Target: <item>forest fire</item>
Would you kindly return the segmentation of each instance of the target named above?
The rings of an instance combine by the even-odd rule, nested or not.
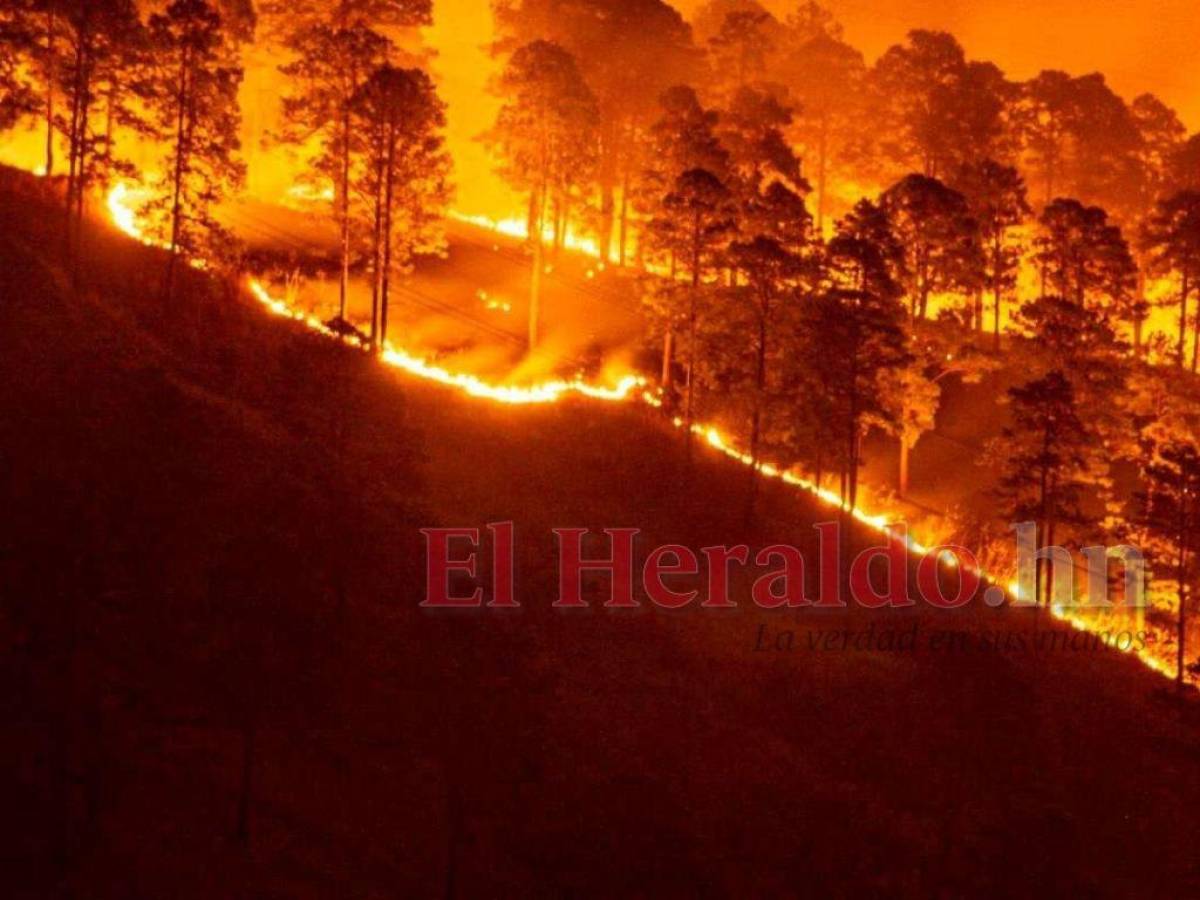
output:
[[[581,380],[554,380],[527,386],[492,384],[470,373],[452,372],[389,344],[380,355],[380,361],[412,376],[458,390],[471,397],[516,406],[554,403],[572,395],[608,402],[639,401],[657,409],[662,407],[661,394],[649,389],[645,378],[631,374],[621,377],[614,386],[598,385]],[[799,489],[833,509],[847,512],[859,523],[890,539],[894,524],[904,520],[903,512],[870,510],[860,505],[849,505],[841,495],[794,472],[760,460],[737,448],[716,426],[693,423],[692,432],[716,452],[747,467],[756,468],[762,477]],[[281,298],[273,296],[261,280],[251,277],[246,283],[251,294],[273,314],[297,322],[329,338],[365,348],[357,339],[338,334],[319,318],[297,310]],[[106,202],[113,224],[128,235],[145,243],[144,231],[138,225],[136,207],[132,204],[140,191],[122,182],[111,191]],[[1107,633],[1106,623],[1084,618],[1061,604],[1050,606],[1051,614],[1079,630],[1094,634]],[[1138,651],[1122,647],[1122,652],[1132,653],[1150,669],[1169,678],[1174,674],[1169,662],[1156,656],[1153,647]],[[914,556],[925,556],[945,540],[946,536],[926,537],[923,541],[906,532],[905,545]],[[1004,587],[1011,600],[1025,600],[1015,579]],[[979,567],[972,571],[983,580],[1003,583],[1003,579]],[[687,428],[684,419],[675,416],[671,422],[677,430]],[[949,554],[943,559],[947,565],[957,566],[957,558]]]
[[[803,0],[0,0],[0,509],[0,729],[21,821],[4,836],[12,896],[650,896],[1038,896],[1047,892],[1174,897],[1200,895],[1193,843],[1200,815],[1200,109],[1180,58],[1200,37],[1188,0],[1145,0],[1132,15],[1075,0],[1045,3],[1034,30],[1019,2],[833,4]]]

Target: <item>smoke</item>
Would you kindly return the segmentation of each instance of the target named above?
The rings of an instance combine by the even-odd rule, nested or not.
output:
[[[1195,48],[1200,45],[1200,23],[1194,0],[1118,0],[1097,5],[1093,0],[1042,0],[1033,6],[1026,0],[823,0],[845,26],[847,40],[873,61],[889,46],[903,40],[906,33],[915,27],[953,32],[972,58],[994,61],[1013,79],[1026,79],[1045,69],[1061,69],[1076,75],[1102,71],[1116,91],[1128,100],[1150,91],[1175,108],[1192,130],[1200,129],[1200,75]],[[799,5],[798,0],[759,0],[775,14],[784,18]],[[707,0],[677,0],[675,6],[691,17]]]

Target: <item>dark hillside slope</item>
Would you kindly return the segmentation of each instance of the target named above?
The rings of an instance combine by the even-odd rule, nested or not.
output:
[[[725,896],[890,894],[916,897],[1071,892],[1087,896],[1197,895],[1200,735],[1196,707],[1134,661],[1113,653],[809,652],[805,635],[829,627],[1033,629],[1032,613],[988,612],[804,616],[738,611],[553,612],[552,526],[641,527],[648,545],[797,541],[812,553],[811,525],[830,513],[790,494],[768,492],[756,527],[744,526],[745,470],[705,457],[689,482],[679,441],[637,411],[580,402],[533,410],[492,406],[413,382],[266,314],[228,287],[197,277],[169,311],[156,300],[157,254],[113,236],[94,237],[78,293],[54,264],[54,211],[10,190],[0,194],[0,632],[0,713],[5,809],[0,865],[7,897]],[[521,611],[435,615],[421,610],[420,526],[516,522]],[[754,653],[758,625],[796,629],[795,653]]]

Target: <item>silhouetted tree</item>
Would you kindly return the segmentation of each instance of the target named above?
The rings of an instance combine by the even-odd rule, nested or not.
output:
[[[244,166],[238,161],[240,114],[237,95],[243,72],[217,10],[206,0],[174,0],[164,13],[150,17],[151,70],[145,97],[159,135],[168,147],[165,170],[156,183],[157,193],[149,208],[160,215],[169,257],[164,293],[169,299],[173,292],[176,267],[180,257],[220,256],[227,246],[228,236],[213,216],[213,209],[228,189],[243,182]]]
[[[744,9],[727,12],[715,35],[710,38],[708,44],[714,71],[718,73],[719,92],[726,97],[733,97],[737,92],[765,80],[769,58],[777,49],[772,32],[778,29],[778,23],[770,13],[763,9]]]
[[[651,146],[647,167],[638,183],[637,203],[648,216],[640,244],[644,255],[657,261],[666,271],[668,282],[652,284],[646,296],[650,311],[662,331],[663,346],[661,383],[670,408],[673,392],[672,377],[675,340],[680,328],[687,327],[686,304],[677,301],[678,286],[676,280],[680,266],[690,258],[688,244],[680,237],[685,227],[669,204],[674,202],[676,186],[684,172],[702,169],[723,184],[728,177],[730,158],[715,133],[719,118],[717,113],[702,107],[694,89],[680,86],[668,90],[661,98],[662,115],[650,130]]]
[[[1043,202],[1048,205],[1055,197],[1067,195],[1119,212],[1124,218],[1135,218],[1142,184],[1139,157],[1144,145],[1135,116],[1125,102],[1110,89],[1102,75],[1095,74],[1074,78],[1060,71],[1045,71],[1022,86],[1021,98],[1014,112],[1015,129],[1020,137],[1028,165],[1034,171],[1043,190]]]
[[[85,197],[90,186],[107,183],[116,170],[130,168],[118,165],[113,153],[114,129],[117,122],[133,122],[128,85],[135,80],[143,57],[144,36],[133,0],[58,0],[53,16],[58,28],[56,51],[59,55],[52,67],[59,81],[57,91],[67,108],[67,116],[56,125],[65,138],[68,160],[66,203],[68,215],[68,240],[72,254],[79,250],[72,241],[81,240]],[[106,115],[98,128],[101,99],[107,104]]]
[[[1151,270],[1158,274],[1175,276],[1179,283],[1179,320],[1176,350],[1177,364],[1182,367],[1185,359],[1185,344],[1189,319],[1190,296],[1200,287],[1200,191],[1181,191],[1158,202],[1154,213],[1143,227],[1142,245],[1149,257]],[[1200,316],[1196,316],[1191,370],[1196,371],[1200,360]]]
[[[1152,562],[1157,569],[1173,572],[1177,605],[1177,652],[1176,681],[1182,685],[1185,676],[1188,612],[1192,597],[1191,587],[1197,576],[1197,551],[1200,547],[1200,452],[1193,435],[1156,446],[1153,452],[1144,462],[1141,470],[1144,488],[1140,501],[1145,526],[1153,539]]]
[[[1187,131],[1176,111],[1152,94],[1141,94],[1133,100],[1129,108],[1140,137],[1140,150],[1138,155],[1142,181],[1142,195],[1139,202],[1139,212],[1143,215],[1149,211],[1157,200],[1170,192],[1169,184],[1172,161],[1183,146]]]
[[[988,159],[959,168],[953,185],[966,199],[969,213],[979,230],[984,260],[984,279],[993,301],[993,322],[994,348],[998,351],[1000,346],[1001,318],[1005,296],[1015,287],[1021,259],[1021,249],[1017,233],[1019,227],[1030,214],[1024,181],[1016,169]],[[978,328],[984,328],[981,304],[974,317]]]
[[[791,220],[782,230],[796,235],[790,243],[779,236],[759,234],[749,240],[734,242],[729,249],[731,264],[746,275],[747,285],[731,288],[729,300],[721,306],[732,321],[725,324],[728,340],[722,339],[719,346],[737,358],[734,364],[726,367],[726,372],[748,389],[739,393],[747,396],[749,416],[749,451],[755,474],[759,466],[764,424],[763,418],[769,394],[778,375],[771,364],[780,351],[779,328],[780,306],[799,292],[799,280],[805,269],[803,243],[810,220],[802,200],[776,184],[775,197],[766,203],[781,220]],[[744,353],[748,337],[750,353]]]
[[[879,146],[901,171],[915,171],[931,177],[945,177],[964,162],[1001,155],[1001,141],[1005,134],[1004,115],[1014,91],[998,68],[989,63],[969,62],[954,36],[941,32],[918,30],[910,32],[906,44],[893,46],[879,59],[870,74],[878,120],[875,126],[884,133]]]
[[[1076,397],[1070,381],[1062,372],[1056,370],[1040,378],[1009,390],[1011,423],[991,445],[988,459],[1002,468],[997,490],[1009,522],[1035,521],[1038,527],[1037,542],[1039,550],[1052,546],[1060,539],[1060,528],[1086,524],[1087,519],[1081,506],[1085,488],[1086,448],[1091,438],[1078,413]],[[1034,603],[1053,603],[1054,570],[1039,557]]]
[[[544,230],[549,193],[557,185],[572,182],[579,167],[594,157],[598,139],[598,107],[571,54],[556,44],[539,40],[515,50],[497,82],[496,91],[505,100],[495,124],[486,137],[502,163],[501,174],[512,186],[530,193],[533,255],[529,320],[529,343],[531,351],[538,342],[541,283],[544,272]]]
[[[967,202],[963,195],[935,179],[920,175],[910,175],[885,192],[879,202],[887,213],[904,248],[905,260],[901,281],[909,299],[912,318],[927,318],[930,295],[937,292],[957,292],[965,294],[976,288],[982,279],[983,257],[977,225],[970,215]]]
[[[362,142],[353,127],[353,100],[371,73],[388,58],[391,42],[360,19],[347,19],[340,25],[333,21],[320,21],[289,32],[284,44],[297,58],[280,68],[291,89],[283,100],[284,127],[280,136],[283,141],[302,148],[315,138],[320,142],[320,152],[312,162],[313,172],[333,186],[332,203],[339,233],[340,270],[339,293],[339,319],[345,319],[352,250],[352,161]]]
[[[447,180],[450,162],[444,150],[442,132],[445,125],[445,109],[428,74],[419,69],[400,69],[385,65],[373,73],[353,98],[354,127],[363,138],[362,190],[372,203],[372,268],[374,279],[371,339],[376,349],[387,346],[391,278],[395,271],[407,271],[415,254],[441,249],[445,245],[441,225],[448,197]]]
[[[1068,73],[1048,69],[1022,85],[1016,113],[1016,127],[1021,140],[1027,167],[1035,173],[1042,191],[1042,204],[1048,204],[1062,192],[1072,127],[1076,112],[1074,81]]]
[[[909,364],[900,286],[892,276],[897,260],[897,245],[884,216],[876,205],[863,201],[841,222],[826,251],[826,287],[801,310],[803,341],[828,374],[826,380],[834,413],[836,442],[842,445],[842,496],[850,508],[857,503],[859,469],[862,463],[862,439],[869,422],[888,422],[892,413],[883,399],[884,380],[890,373]]]
[[[1191,190],[1200,191],[1200,134],[1189,137],[1173,154],[1169,162],[1167,191]]]
[[[789,135],[801,147],[806,168],[814,180],[816,225],[819,233],[823,233],[826,214],[829,207],[829,188],[831,179],[848,177],[853,162],[858,162],[863,154],[864,89],[866,67],[861,53],[837,37],[832,24],[819,15],[820,7],[807,10],[807,19],[792,25],[792,38],[778,64],[778,78],[786,87],[796,107]]]
[[[701,292],[709,275],[720,261],[733,233],[736,217],[734,197],[719,177],[703,169],[691,169],[681,174],[663,201],[661,212],[654,229],[658,240],[686,269],[690,276],[686,290],[674,290],[667,296],[676,313],[670,318],[680,321],[687,334],[685,351],[686,390],[684,416],[689,442],[694,417],[696,393],[699,319],[701,308]]]
[[[1145,304],[1137,294],[1137,268],[1120,228],[1111,223],[1106,212],[1099,207],[1088,207],[1075,199],[1058,199],[1045,208],[1040,219],[1041,233],[1035,242],[1037,262],[1041,268],[1043,283],[1060,295],[1095,311],[1101,311],[1129,324],[1137,342],[1146,316]]]
[[[611,260],[615,224],[619,224],[617,259],[624,264],[627,255],[630,187],[643,168],[647,131],[659,114],[656,101],[672,85],[695,82],[700,56],[693,46],[690,28],[679,13],[663,0],[503,0],[494,6],[498,32],[497,51],[508,53],[539,39],[557,44],[573,56],[584,79],[596,99],[599,164],[591,172],[599,190],[598,246],[602,259]]]

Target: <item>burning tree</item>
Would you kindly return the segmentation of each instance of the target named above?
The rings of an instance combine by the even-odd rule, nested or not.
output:
[[[55,125],[65,138],[68,161],[66,200],[68,215],[68,238],[82,239],[84,201],[89,188],[97,184],[107,184],[116,172],[131,173],[132,167],[117,160],[113,154],[115,125],[120,124],[142,125],[131,109],[132,93],[128,85],[136,82],[145,57],[145,33],[132,0],[74,0],[47,6],[46,15],[57,29],[56,41],[45,51],[56,55],[51,67],[59,83],[48,86],[48,97],[61,96],[68,114]],[[98,128],[99,105],[103,99],[105,116]]]
[[[881,196],[880,204],[890,217],[905,252],[905,262],[900,279],[910,303],[911,316],[916,319],[926,319],[931,295],[937,292],[969,292],[980,283],[983,263],[977,224],[971,217],[966,198],[936,179],[914,174],[906,177]]]
[[[1037,546],[1038,551],[1055,545],[1061,527],[1082,526],[1089,521],[1082,508],[1082,499],[1086,486],[1087,450],[1092,438],[1079,416],[1076,395],[1069,379],[1058,370],[1010,390],[1011,423],[990,446],[986,459],[999,465],[1002,472],[996,492],[1004,505],[1004,513],[1011,522],[1035,521],[1038,527]],[[1047,606],[1053,601],[1054,572],[1052,565],[1044,570],[1039,556],[1034,602],[1040,604],[1044,596]],[[1048,590],[1043,590],[1043,570]]]
[[[1054,292],[1084,307],[1110,315],[1129,324],[1137,342],[1146,316],[1145,304],[1137,295],[1137,268],[1120,228],[1111,223],[1106,212],[1098,207],[1088,207],[1074,199],[1057,199],[1047,206],[1041,217],[1041,234],[1036,241],[1036,260],[1041,268],[1043,285],[1052,287]]]
[[[859,469],[862,463],[862,439],[871,422],[889,422],[891,413],[883,398],[882,388],[888,375],[910,363],[900,288],[893,276],[898,248],[886,217],[877,205],[863,200],[840,224],[826,251],[826,286],[801,311],[801,336],[807,360],[816,361],[824,372],[822,379],[833,414],[833,441],[844,449],[840,452],[842,497],[851,508],[857,503]]]
[[[1183,367],[1186,355],[1185,348],[1189,316],[1190,297],[1200,286],[1200,191],[1181,191],[1160,201],[1153,214],[1143,227],[1141,244],[1148,255],[1151,271],[1158,274],[1176,276],[1179,284],[1179,321],[1176,354],[1178,366]],[[1200,314],[1195,319],[1191,370],[1196,373],[1200,360]]]
[[[242,75],[235,48],[217,10],[206,0],[174,0],[164,13],[150,17],[151,68],[144,96],[160,138],[168,145],[167,169],[156,181],[157,192],[148,209],[158,214],[159,230],[164,232],[169,255],[164,294],[171,298],[179,258],[220,258],[228,253],[229,237],[214,218],[213,209],[228,189],[242,183],[245,168],[238,159],[240,115],[237,94]]]
[[[652,225],[656,240],[676,259],[682,261],[691,277],[685,290],[673,280],[666,299],[669,308],[667,314],[669,321],[681,320],[687,334],[685,353],[686,389],[684,417],[689,444],[695,409],[697,370],[699,347],[698,335],[703,291],[708,278],[722,259],[736,222],[736,212],[732,194],[719,177],[704,169],[690,169],[680,175],[663,201],[660,215]]]
[[[805,167],[815,182],[815,214],[817,230],[822,234],[829,205],[830,180],[848,175],[851,163],[859,161],[864,140],[862,127],[865,98],[866,67],[861,53],[843,41],[835,29],[810,10],[809,19],[816,19],[817,25],[794,25],[787,49],[780,60],[778,75],[797,106],[788,135],[802,148]]]
[[[296,57],[279,69],[288,79],[292,91],[283,99],[284,128],[280,136],[283,141],[299,148],[316,139],[321,149],[312,161],[313,171],[333,186],[332,206],[339,233],[340,273],[338,318],[345,319],[352,250],[353,195],[352,178],[353,158],[362,148],[353,127],[353,100],[372,73],[395,54],[396,47],[380,28],[406,28],[429,23],[431,16],[431,0],[343,0],[337,3],[304,2],[266,5],[266,12],[284,28],[283,46]]]
[[[1156,445],[1142,466],[1144,491],[1139,499],[1143,513],[1142,523],[1152,538],[1152,556],[1158,571],[1172,572],[1177,602],[1177,655],[1176,678],[1181,685],[1185,674],[1188,613],[1191,596],[1190,588],[1200,570],[1197,559],[1200,537],[1200,450],[1193,434],[1174,437]]]
[[[1021,247],[1016,231],[1030,213],[1024,180],[1014,167],[1002,165],[990,159],[962,166],[957,174],[953,186],[966,197],[969,213],[979,229],[984,257],[984,281],[993,301],[993,331],[994,349],[998,352],[1000,348],[1002,310],[1005,296],[1015,287],[1021,259]],[[974,313],[976,328],[983,330],[982,292]]]
[[[373,294],[371,340],[376,349],[387,345],[391,277],[394,271],[408,269],[415,254],[444,248],[443,215],[449,192],[447,182],[450,165],[441,133],[445,125],[445,109],[428,74],[419,69],[400,69],[385,65],[376,71],[360,89],[352,102],[355,129],[361,133],[364,146],[360,190],[371,202]]]
[[[505,101],[490,132],[485,137],[502,162],[501,174],[512,186],[530,193],[530,240],[534,251],[530,293],[529,346],[531,350],[538,344],[541,284],[544,273],[544,235],[547,209],[553,195],[578,182],[596,156],[598,145],[598,109],[595,98],[584,80],[573,56],[557,44],[539,40],[515,50],[496,84],[497,92]]]
[[[657,99],[670,86],[693,81],[700,59],[692,43],[691,30],[675,8],[662,0],[503,0],[495,5],[498,39],[496,50],[507,53],[541,39],[558,45],[572,55],[595,100],[595,168],[583,170],[599,190],[598,246],[602,260],[610,261],[615,223],[619,224],[617,257],[623,266],[627,257],[632,187],[645,165],[648,130],[658,115]]]

